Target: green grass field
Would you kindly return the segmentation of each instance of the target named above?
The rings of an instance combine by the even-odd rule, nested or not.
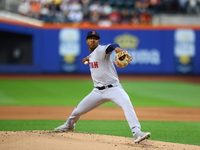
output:
[[[57,80],[0,80],[0,106],[6,105],[49,106],[76,106],[80,101],[83,98],[92,90],[94,84],[90,81],[79,81]],[[122,81],[122,85],[129,95],[134,106],[147,106],[170,107],[200,107],[200,85],[180,82],[156,82]],[[200,137],[200,122],[189,122],[155,121],[141,121],[143,131],[150,131],[152,134],[151,140],[165,141],[168,142],[181,143],[195,145],[200,145],[199,135]],[[76,131],[89,132],[94,133],[132,137],[130,130],[126,121],[92,121],[80,120],[76,126]],[[63,124],[65,120],[0,120],[0,131],[11,131],[34,130],[51,130],[59,125]],[[111,106],[117,106],[111,103],[103,104],[104,107]]]
[[[93,87],[93,83],[90,81],[68,81],[64,80],[60,81],[32,80],[33,81],[25,80],[5,80],[0,82],[0,105],[29,105],[52,106],[76,106],[80,101],[83,98],[91,91]],[[129,95],[134,106],[147,106],[180,107],[200,107],[200,85],[178,82],[135,82],[123,81],[122,84],[124,88]],[[116,106],[110,102],[103,106]]]

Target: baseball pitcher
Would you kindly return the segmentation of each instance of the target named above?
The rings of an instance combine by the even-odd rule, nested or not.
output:
[[[86,42],[89,48],[90,54],[86,57],[82,59],[82,64],[88,64],[90,68],[91,75],[94,85],[93,89],[78,105],[73,111],[67,120],[64,124],[54,129],[55,131],[60,132],[70,132],[74,131],[75,127],[75,123],[79,120],[80,116],[105,103],[109,101],[114,103],[123,109],[126,119],[129,125],[134,138],[134,143],[138,143],[150,137],[150,132],[141,132],[141,126],[136,115],[129,97],[122,87],[119,81],[118,75],[115,68],[114,64],[119,68],[123,68],[127,66],[130,62],[132,58],[127,51],[121,49],[119,45],[114,43],[106,45],[99,45],[100,39],[99,33],[96,31],[89,31],[86,37]],[[116,63],[112,63],[110,56],[113,51],[117,52],[116,53],[115,62]]]

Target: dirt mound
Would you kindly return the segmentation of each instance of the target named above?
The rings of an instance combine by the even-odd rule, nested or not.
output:
[[[50,131],[0,131],[0,149],[3,150],[34,150],[38,149],[47,150],[84,150],[125,150],[129,149],[140,150],[150,150],[154,149],[161,150],[159,149],[166,150],[175,150],[181,149],[181,150],[185,149],[190,150],[199,150],[200,148],[199,146],[171,143],[163,142],[148,140],[146,140],[138,144],[133,143],[133,138],[105,135],[95,134],[75,132],[71,133],[57,133]]]

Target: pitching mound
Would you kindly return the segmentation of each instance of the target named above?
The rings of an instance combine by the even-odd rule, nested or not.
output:
[[[171,143],[148,140],[146,140],[138,144],[133,143],[133,138],[105,135],[95,134],[75,132],[71,133],[57,133],[50,131],[0,131],[0,149],[3,150],[34,150],[38,149],[45,150],[97,150],[126,150],[130,149],[139,150],[150,150],[154,149],[161,150],[159,149],[166,150],[176,150],[180,149],[195,150],[199,149],[199,146]]]

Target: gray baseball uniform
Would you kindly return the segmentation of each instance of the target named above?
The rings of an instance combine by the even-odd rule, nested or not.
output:
[[[94,88],[78,105],[73,111],[69,118],[67,120],[66,124],[67,128],[72,129],[74,129],[75,123],[79,120],[80,116],[95,108],[104,103],[110,101],[116,104],[122,108],[131,130],[133,134],[139,131],[141,127],[130,100],[130,99],[127,93],[125,92],[120,83],[118,77],[115,67],[110,58],[110,56],[111,52],[107,54],[106,55],[106,50],[109,45],[98,45],[94,51],[89,55],[89,63],[91,74],[92,79],[94,83]]]

